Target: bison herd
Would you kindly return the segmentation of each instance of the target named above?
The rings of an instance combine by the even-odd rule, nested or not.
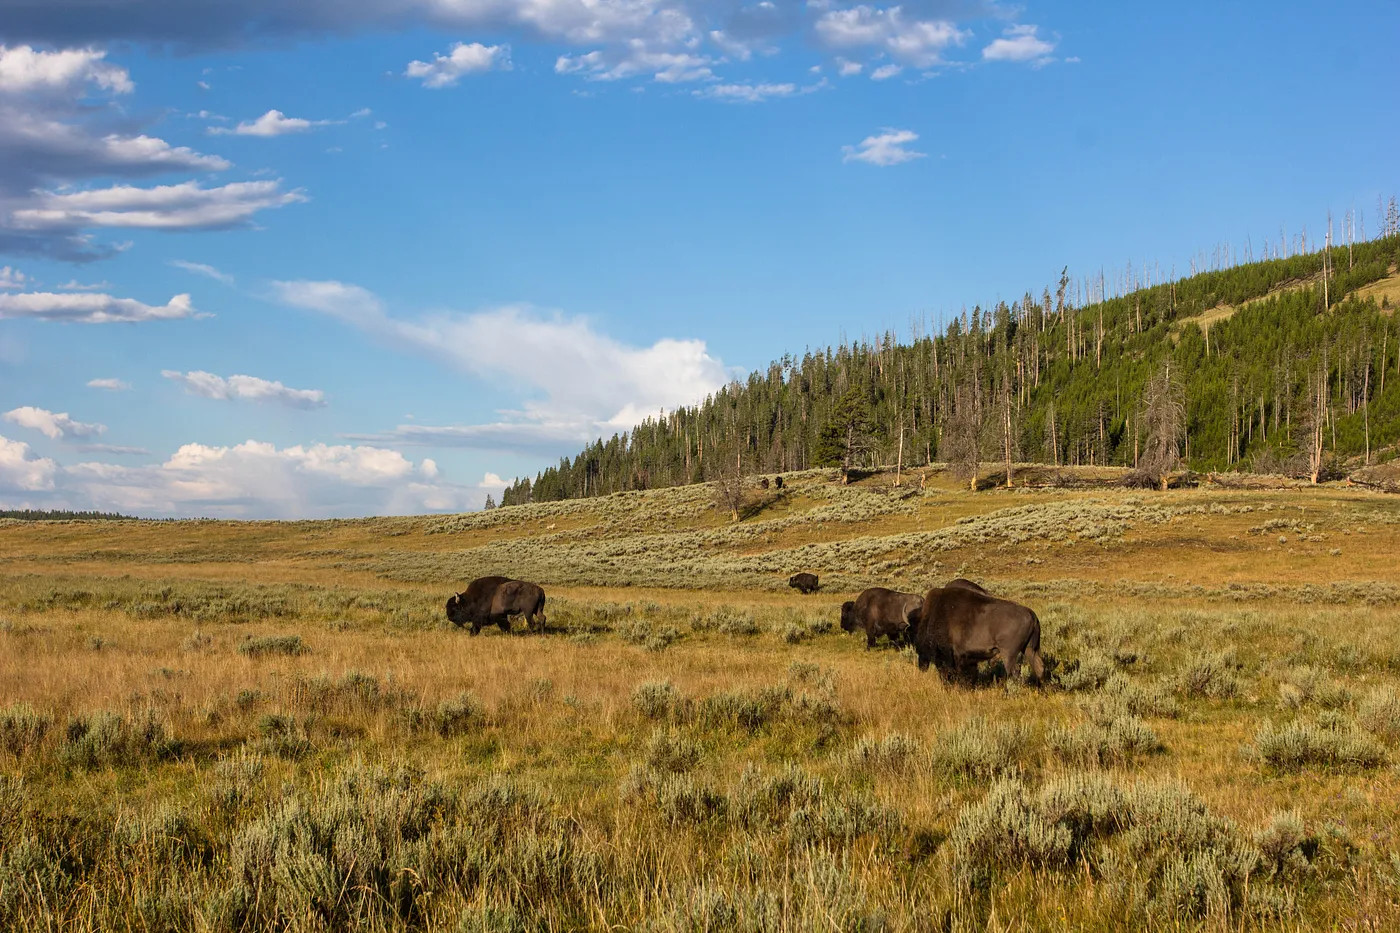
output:
[[[1044,678],[1045,668],[1040,653],[1040,621],[1027,606],[994,596],[970,580],[958,578],[921,596],[880,587],[871,587],[841,606],[840,623],[844,632],[864,632],[868,650],[883,636],[893,644],[913,647],[922,671],[934,664],[943,675],[971,681],[981,661],[1000,660],[1008,675],[1017,676],[1024,662],[1037,684]],[[545,591],[538,585],[501,576],[487,576],[472,581],[464,592],[452,596],[446,603],[447,618],[458,627],[469,627],[473,636],[492,624],[509,633],[511,616],[523,616],[530,631],[545,630]],[[790,578],[789,586],[806,595],[820,588],[817,575],[799,572]]]

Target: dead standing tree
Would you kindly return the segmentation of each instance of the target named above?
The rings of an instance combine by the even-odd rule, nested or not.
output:
[[[1322,361],[1316,371],[1309,376],[1308,389],[1308,409],[1303,420],[1303,426],[1306,430],[1303,447],[1307,460],[1308,475],[1312,484],[1319,483],[1324,463],[1326,430],[1329,420],[1329,385],[1327,365]]]
[[[714,482],[712,493],[712,500],[717,510],[728,512],[732,521],[737,523],[741,516],[741,510],[748,506],[752,495],[752,479],[744,474],[740,457],[737,453],[732,468],[721,473]]]
[[[1139,460],[1139,474],[1165,492],[1168,482],[1168,473],[1180,463],[1180,449],[1186,434],[1186,415],[1185,396],[1178,370],[1173,368],[1172,361],[1168,359],[1161,370],[1149,381],[1144,397],[1140,419],[1145,435],[1144,449]]]
[[[964,381],[955,392],[953,409],[945,423],[943,445],[950,470],[955,477],[969,483],[969,488],[975,492],[981,466],[984,420],[980,396],[976,386],[969,381]]]

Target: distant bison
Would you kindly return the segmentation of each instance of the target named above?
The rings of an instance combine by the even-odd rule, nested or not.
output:
[[[802,572],[793,575],[788,582],[789,587],[793,588],[804,594],[810,594],[819,590],[819,580],[817,575],[806,572]]]
[[[1039,653],[1041,632],[1038,618],[1031,609],[1011,601],[1000,599],[968,586],[950,586],[930,590],[924,600],[912,640],[917,653],[920,669],[927,669],[930,663],[936,663],[942,671],[970,680],[978,662],[999,657],[1009,675],[1018,675],[1024,659],[1036,683],[1044,678],[1044,665]]]
[[[784,481],[781,475],[775,477],[774,482],[775,488],[781,490],[784,486]]]
[[[917,621],[922,609],[923,597],[913,594],[903,593],[880,587],[865,589],[855,600],[843,603],[841,615],[841,628],[849,633],[861,629],[866,633],[867,649],[874,648],[878,639],[881,635],[888,637],[891,643],[897,643],[905,639]]]
[[[525,615],[528,628],[542,631],[547,623],[544,614],[545,593],[538,585],[501,576],[488,576],[474,579],[465,591],[450,598],[446,605],[447,618],[458,627],[470,626],[472,635],[477,635],[483,626],[495,625],[507,633],[511,631],[510,616]]]

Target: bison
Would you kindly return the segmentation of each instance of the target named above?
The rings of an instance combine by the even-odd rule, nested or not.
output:
[[[501,576],[488,576],[474,579],[463,593],[454,595],[447,601],[446,610],[449,620],[458,627],[470,626],[472,635],[477,635],[483,626],[496,625],[505,633],[511,630],[510,616],[524,615],[529,629],[543,631],[546,625],[546,618],[544,614],[545,592],[538,585]]]
[[[819,580],[817,575],[806,572],[803,572],[792,575],[788,582],[789,587],[793,588],[804,594],[810,594],[819,590]]]
[[[988,595],[992,595],[987,590],[978,584],[965,578],[956,578],[945,585],[945,588],[961,588]]]
[[[861,628],[866,634],[867,649],[874,648],[879,637],[887,636],[891,643],[897,643],[905,638],[917,621],[922,608],[923,598],[915,594],[902,593],[881,587],[872,587],[861,592],[856,600],[845,602],[842,607],[841,626],[844,631],[851,632]]]
[[[1024,659],[1035,682],[1043,681],[1045,670],[1040,654],[1040,621],[1030,608],[962,585],[931,589],[924,599],[912,638],[921,670],[926,670],[930,663],[937,663],[940,669],[970,680],[978,662],[999,657],[1009,675],[1018,675]]]

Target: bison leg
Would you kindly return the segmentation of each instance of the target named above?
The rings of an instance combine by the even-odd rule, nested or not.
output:
[[[509,615],[503,614],[497,618],[496,623],[502,632],[508,634],[511,632],[511,624]]]
[[[873,632],[867,630],[866,637],[866,649],[870,650],[876,647],[878,636]]]
[[[480,622],[476,622],[474,621],[471,625],[470,631],[473,636],[478,635],[482,626]]]

